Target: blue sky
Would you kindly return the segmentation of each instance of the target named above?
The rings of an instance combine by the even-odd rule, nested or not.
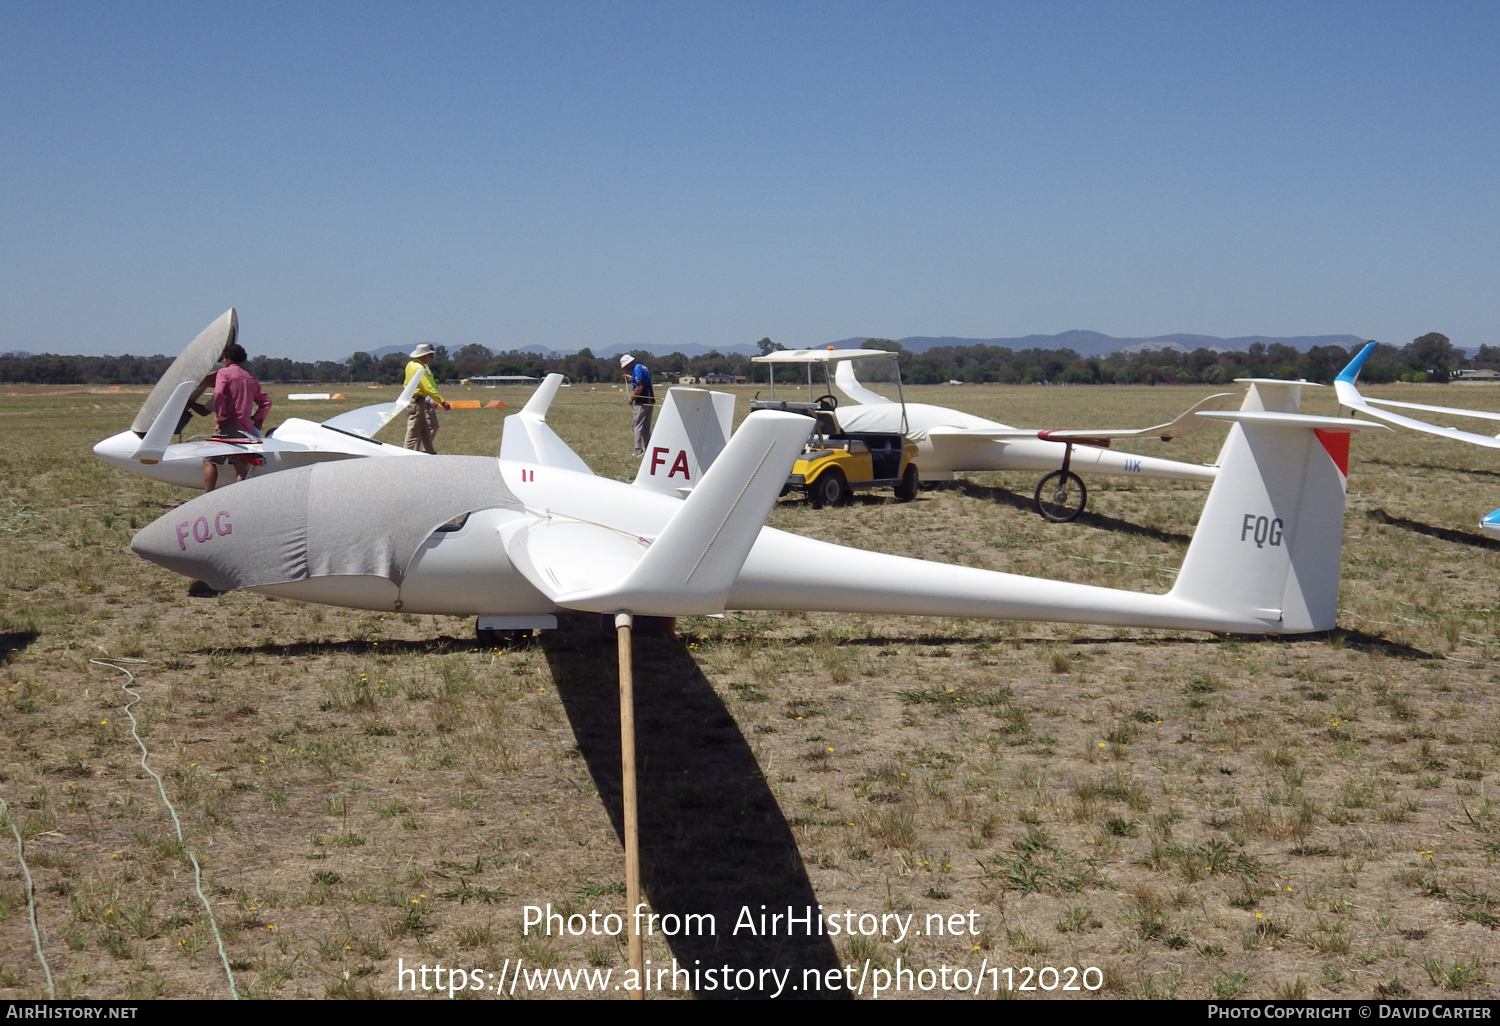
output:
[[[73,4],[0,2],[0,348],[67,353],[174,352],[231,304],[251,352],[319,359],[418,340],[460,345],[738,344],[768,336],[793,347],[862,334],[1007,336],[1085,328],[1123,336],[1353,333],[1399,344],[1435,329],[1468,346],[1500,343],[1500,5],[1475,3],[1031,3]]]

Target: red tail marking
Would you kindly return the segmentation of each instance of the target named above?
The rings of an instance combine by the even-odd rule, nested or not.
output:
[[[1315,429],[1315,433],[1321,443],[1343,475],[1347,479],[1351,432],[1326,431],[1322,429]]]

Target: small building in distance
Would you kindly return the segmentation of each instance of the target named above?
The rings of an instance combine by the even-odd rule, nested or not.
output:
[[[743,375],[737,375],[717,373],[703,375],[700,379],[701,383],[706,384],[746,384],[746,377]]]
[[[1453,376],[1455,380],[1490,381],[1500,380],[1500,372],[1490,369],[1477,369],[1466,368],[1455,371]]]
[[[698,383],[698,379],[694,376],[686,375],[677,377],[677,385],[690,386]]]
[[[522,375],[486,375],[461,380],[461,384],[470,384],[485,387],[497,387],[501,385],[536,385],[540,379],[534,376]]]

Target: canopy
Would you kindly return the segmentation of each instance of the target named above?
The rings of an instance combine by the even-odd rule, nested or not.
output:
[[[851,349],[814,349],[810,350],[783,350],[751,358],[752,362],[802,364],[825,363],[836,361],[881,358],[896,359],[900,354],[883,350]]]
[[[199,383],[215,370],[227,345],[237,339],[237,312],[231,308],[196,337],[183,351],[157,383],[140,409],[130,429],[143,437],[180,383],[187,382]]]

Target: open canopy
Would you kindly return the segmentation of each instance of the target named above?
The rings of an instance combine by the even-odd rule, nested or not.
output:
[[[751,358],[752,362],[764,363],[815,364],[835,361],[880,358],[896,359],[899,353],[880,350],[856,349],[812,349],[810,350],[783,350]]]

